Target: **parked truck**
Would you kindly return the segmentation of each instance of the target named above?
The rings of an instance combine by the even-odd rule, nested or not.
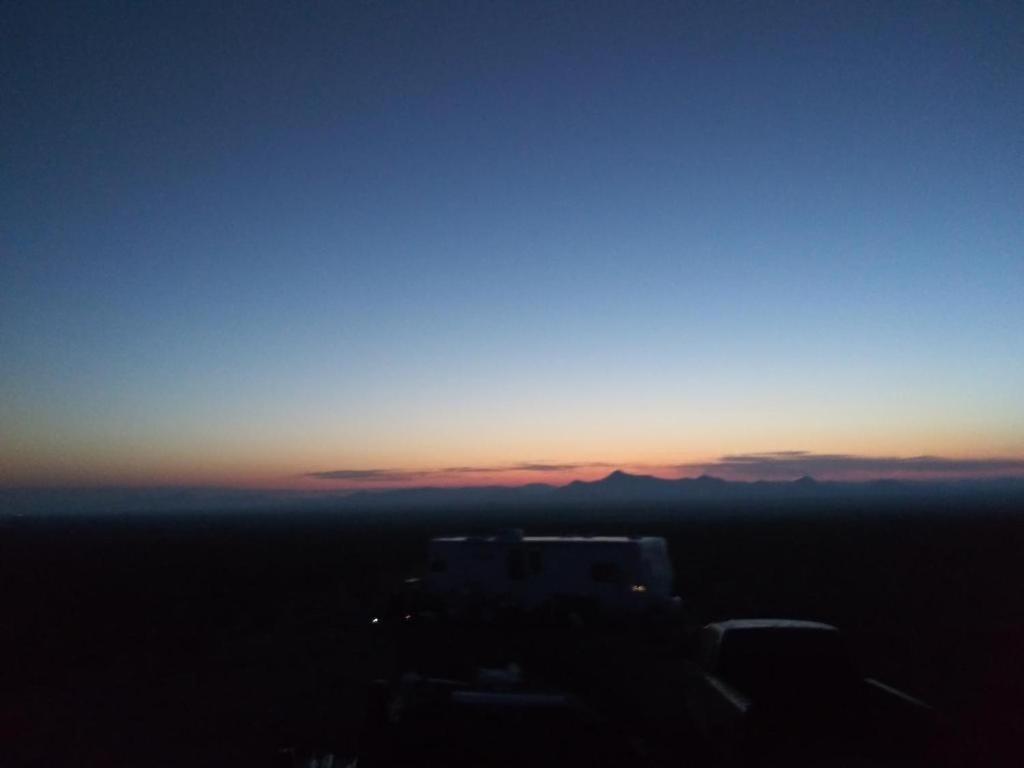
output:
[[[430,678],[408,672],[392,685],[377,685],[358,757],[359,768],[412,768],[442,766],[446,768],[507,768],[526,766],[561,768],[576,766],[617,768],[643,765],[633,745],[613,726],[576,696],[549,686],[540,686],[523,679],[522,670],[514,664],[498,669],[480,668],[473,680]]]
[[[739,619],[708,624],[701,631],[687,699],[689,713],[701,733],[728,762],[804,764],[885,764],[892,759],[902,764],[924,755],[936,720],[931,706],[861,673],[838,628],[820,622],[772,619]]]

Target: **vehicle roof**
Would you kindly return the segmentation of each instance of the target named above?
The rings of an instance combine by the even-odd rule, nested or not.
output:
[[[731,631],[746,631],[779,629],[813,631],[838,632],[836,627],[822,622],[788,619],[758,618],[760,619],[734,619],[717,622],[706,625],[705,629],[709,629],[721,634]]]
[[[512,543],[536,544],[553,543],[577,543],[581,544],[594,543],[610,543],[621,544],[657,541],[661,541],[661,537],[639,536],[632,537],[624,536],[525,536],[520,539],[511,540],[500,536],[445,536],[432,538],[432,542],[439,543]]]

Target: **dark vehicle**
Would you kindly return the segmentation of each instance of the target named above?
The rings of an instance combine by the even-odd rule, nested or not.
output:
[[[911,756],[925,746],[933,713],[929,705],[873,679],[862,677],[841,633],[832,625],[809,621],[766,619],[740,619],[708,624],[701,632],[693,682],[688,695],[688,709],[699,730],[713,744],[719,755],[731,760],[774,757],[801,763],[850,758],[889,760]]]
[[[483,670],[474,683],[406,674],[392,691],[382,691],[373,709],[357,763],[360,767],[431,766],[630,766],[642,764],[640,756],[616,729],[574,696],[563,691],[522,684],[515,670]]]

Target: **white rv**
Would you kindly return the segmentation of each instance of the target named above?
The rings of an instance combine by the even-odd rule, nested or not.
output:
[[[430,542],[428,568],[424,583],[427,592],[454,607],[476,600],[494,600],[526,610],[532,610],[548,605],[580,603],[610,614],[642,612],[667,608],[672,602],[673,570],[664,539],[659,537],[524,537],[521,531],[516,530],[489,537],[436,537]]]

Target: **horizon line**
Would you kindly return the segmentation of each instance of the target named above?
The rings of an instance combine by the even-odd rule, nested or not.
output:
[[[880,483],[896,483],[912,485],[940,485],[985,482],[1024,481],[1024,474],[1005,473],[996,474],[935,476],[880,476],[849,478],[819,478],[810,474],[784,478],[775,477],[731,478],[709,473],[672,477],[634,472],[618,468],[592,480],[574,479],[563,482],[540,482],[536,481],[504,483],[395,485],[369,485],[323,488],[274,486],[260,487],[242,486],[219,483],[157,483],[153,484],[109,483],[58,484],[50,485],[28,484],[0,485],[0,493],[103,491],[119,492],[208,491],[254,495],[269,494],[282,494],[296,496],[315,496],[338,495],[346,497],[364,493],[372,494],[393,492],[434,490],[455,491],[463,490],[512,489],[541,486],[554,490],[577,485],[594,485],[606,482],[615,476],[671,483],[711,480],[730,485],[787,485],[810,482],[821,485],[868,485]]]

